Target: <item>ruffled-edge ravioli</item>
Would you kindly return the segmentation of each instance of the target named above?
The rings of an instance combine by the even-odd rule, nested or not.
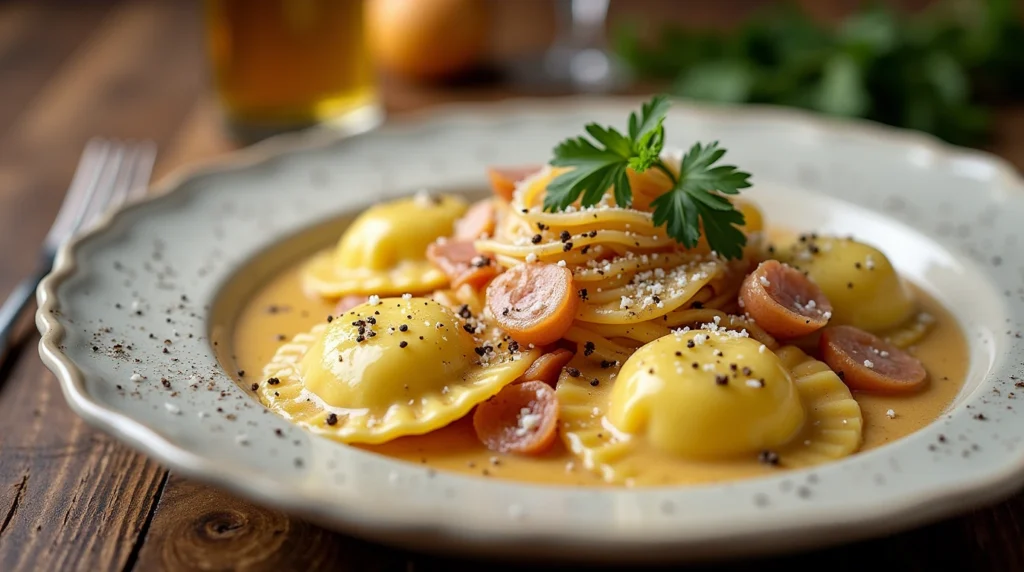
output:
[[[509,352],[507,346],[487,337],[469,333],[453,310],[426,298],[384,298],[377,305],[363,304],[325,324],[321,323],[283,345],[263,371],[264,379],[257,388],[259,396],[272,410],[315,433],[347,443],[379,444],[399,437],[426,433],[440,428],[466,415],[475,405],[491,397],[522,374],[540,354],[539,350]]]
[[[811,357],[795,346],[785,346],[773,352],[789,372],[804,414],[803,426],[784,446],[773,449],[780,467],[797,468],[816,465],[845,457],[855,452],[862,442],[863,421],[860,407],[845,384],[823,363]],[[623,484],[642,478],[647,463],[651,462],[650,447],[641,443],[645,435],[621,432],[608,419],[613,389],[618,380],[593,386],[589,381],[603,372],[592,362],[578,354],[570,364],[583,373],[579,377],[573,377],[563,373],[558,382],[556,391],[560,405],[560,435],[567,448],[576,455],[583,467],[599,474],[610,484]],[[729,463],[729,459],[722,460],[677,458],[668,453],[660,453],[658,462],[674,466],[679,472],[700,464]],[[644,446],[649,453],[645,456],[638,454],[638,446]],[[686,367],[692,367],[687,359]]]
[[[407,293],[425,293],[447,285],[447,276],[426,259],[427,246],[439,238],[451,236],[456,220],[466,212],[469,204],[460,197],[449,195],[418,195],[376,205],[365,211],[351,224],[334,248],[317,254],[307,264],[303,271],[303,283],[307,291],[326,298],[336,298],[348,295],[370,295],[389,296]]]

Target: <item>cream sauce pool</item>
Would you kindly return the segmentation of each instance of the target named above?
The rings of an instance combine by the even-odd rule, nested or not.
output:
[[[964,337],[952,315],[920,288],[911,285],[920,310],[936,318],[930,332],[910,350],[927,368],[930,378],[926,390],[910,396],[886,396],[853,392],[860,405],[864,423],[862,451],[879,447],[919,430],[937,419],[953,401],[962,387],[968,367],[968,348]],[[479,443],[468,416],[430,434],[402,438],[380,445],[355,445],[365,450],[442,470],[500,479],[579,486],[607,486],[599,476],[583,468],[572,454],[558,442],[545,456],[529,458],[494,454]],[[260,373],[281,344],[295,334],[324,321],[334,308],[334,304],[306,295],[301,288],[300,261],[273,278],[256,292],[243,309],[234,327],[232,352],[238,369]],[[665,458],[641,447],[636,454],[642,456],[646,469],[636,485],[681,484],[732,480],[786,470],[749,460],[711,463],[683,463]],[[608,370],[596,369],[588,375],[599,378],[603,384],[610,382]]]

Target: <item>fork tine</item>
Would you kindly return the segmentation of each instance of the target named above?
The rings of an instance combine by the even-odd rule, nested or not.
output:
[[[126,149],[122,144],[113,144],[110,156],[101,166],[100,176],[81,222],[73,232],[78,232],[87,228],[105,211],[117,191],[119,174],[123,167],[125,161]]]
[[[139,150],[134,146],[126,146],[120,167],[115,173],[115,177],[112,183],[113,186],[106,204],[102,205],[96,215],[97,216],[108,210],[114,209],[121,205],[127,199],[132,186],[132,182],[134,175],[134,171],[138,162],[138,158]]]
[[[151,141],[146,141],[140,145],[139,156],[139,160],[134,171],[131,186],[129,190],[129,200],[135,200],[144,196],[148,193],[150,180],[156,156],[156,144]]]
[[[107,203],[96,215],[97,217],[104,212],[119,208],[127,201],[136,199],[145,194],[155,157],[155,146],[152,142],[146,141],[141,143],[128,145],[120,168],[117,172],[114,186]]]
[[[102,168],[110,153],[110,143],[100,138],[93,138],[87,142],[80,159],[60,210],[51,229],[45,239],[45,244],[54,247],[66,236],[80,225],[85,216],[102,174]]]
[[[119,207],[128,200],[136,198],[145,192],[155,158],[155,144],[149,141],[138,144],[126,144],[94,138],[87,144],[57,220],[46,238],[45,246],[52,251],[68,237],[90,227],[106,212]]]

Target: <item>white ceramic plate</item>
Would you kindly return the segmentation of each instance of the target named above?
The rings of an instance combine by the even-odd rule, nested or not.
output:
[[[174,470],[360,536],[422,549],[511,556],[610,561],[740,556],[804,548],[896,531],[1006,496],[1024,482],[1024,422],[1013,396],[1024,348],[1019,332],[1024,315],[1024,246],[1018,239],[1024,218],[1024,187],[1010,166],[990,156],[946,147],[928,138],[874,126],[829,122],[793,112],[754,108],[710,108],[675,105],[666,123],[672,147],[718,139],[729,151],[727,158],[755,174],[749,196],[761,204],[769,221],[799,230],[850,233],[880,245],[899,269],[952,308],[970,340],[969,380],[952,409],[933,425],[898,442],[826,466],[724,485],[674,488],[603,490],[545,487],[434,472],[315,437],[268,412],[219,365],[215,349],[223,350],[225,332],[218,328],[263,279],[311,249],[337,240],[344,218],[379,200],[420,189],[485,187],[485,165],[545,162],[553,145],[591,120],[621,126],[640,100],[573,99],[509,102],[438,109],[344,141],[306,135],[277,138],[170,182],[159,196],[125,209],[61,251],[55,270],[38,289],[41,356],[59,378],[70,405],[85,419]],[[210,309],[220,295],[224,314],[212,317]]]

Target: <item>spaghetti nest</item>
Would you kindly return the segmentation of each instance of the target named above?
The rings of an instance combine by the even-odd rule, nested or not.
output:
[[[710,250],[703,237],[695,248],[687,249],[653,224],[650,203],[672,186],[666,175],[651,169],[642,174],[628,172],[635,203],[629,208],[617,207],[610,189],[596,206],[581,208],[578,201],[561,212],[544,212],[543,206],[547,185],[565,169],[547,166],[518,183],[510,201],[500,201],[494,236],[474,242],[478,252],[491,255],[504,268],[537,261],[570,268],[579,300],[573,323],[563,338],[584,347],[586,355],[596,353],[603,359],[620,362],[637,348],[681,328],[693,328],[712,322],[727,328],[745,331],[772,349],[778,346],[774,339],[738,312],[737,294],[745,276],[763,259],[763,231],[760,212],[751,204],[735,198],[735,205],[744,213],[747,242],[742,259],[726,260]]]

